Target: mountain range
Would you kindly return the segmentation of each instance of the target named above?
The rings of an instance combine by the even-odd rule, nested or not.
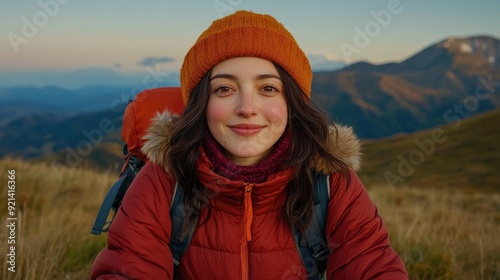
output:
[[[398,133],[408,133],[446,123],[456,115],[472,115],[498,107],[500,102],[500,42],[497,38],[485,36],[466,38],[449,38],[428,47],[402,62],[374,65],[364,62],[355,63],[338,71],[315,73],[313,85],[313,99],[336,120],[354,127],[360,138],[371,139],[384,137]]]
[[[22,87],[0,88],[0,125],[4,125],[12,121],[25,116],[29,118],[35,115],[49,115],[58,116],[62,118],[74,116],[81,114],[107,110],[114,108],[121,109],[125,107],[129,100],[133,99],[133,94],[130,87],[93,86],[89,86],[73,90],[52,86],[44,87]]]
[[[500,40],[485,35],[465,38],[448,38],[430,46],[401,62],[376,65],[364,62],[355,63],[339,70],[314,73],[312,100],[328,113],[337,122],[352,126],[362,140],[372,140],[410,133],[455,122],[499,107],[500,73]],[[72,90],[53,87],[18,87],[0,88],[0,157],[9,156],[49,160],[68,165],[85,162],[93,163],[100,162],[105,166],[121,164],[120,133],[123,109],[141,87],[125,87],[93,86]]]

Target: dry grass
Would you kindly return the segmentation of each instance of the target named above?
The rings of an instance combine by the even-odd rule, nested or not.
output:
[[[469,280],[478,279],[500,279],[500,238],[498,238],[500,231],[500,194],[494,193],[469,192],[450,189],[430,189],[400,188],[396,189],[383,186],[369,189],[369,193],[376,204],[389,229],[392,245],[400,254],[404,260],[411,279],[465,279]]]
[[[7,248],[4,241],[7,235],[6,227],[2,228],[0,250],[2,264],[1,279],[88,279],[88,274],[94,257],[105,244],[105,236],[94,237],[89,233],[99,206],[108,188],[116,180],[116,175],[83,169],[56,169],[47,164],[39,163],[27,163],[16,160],[5,159],[0,161],[2,184],[6,182],[8,169],[16,169],[16,195],[18,223],[16,238],[17,252],[16,274],[7,270]],[[370,188],[369,192],[378,207],[388,226],[393,245],[403,258],[412,279],[500,279],[500,240],[498,236],[500,229],[500,195],[495,192],[484,193],[480,192],[453,191],[448,189],[429,189],[401,188],[393,189],[383,186]],[[0,219],[6,221],[7,214],[6,207],[1,207],[0,212]],[[8,201],[4,190],[0,195],[1,201]]]
[[[91,263],[96,254],[105,244],[105,236],[96,237],[89,234],[95,215],[108,188],[117,177],[113,175],[89,170],[69,169],[56,168],[47,164],[39,163],[27,163],[16,160],[6,159],[0,161],[0,169],[3,173],[1,182],[6,185],[7,177],[7,170],[14,169],[16,173],[16,206],[18,219],[17,223],[16,244],[16,273],[8,271],[6,238],[8,233],[6,227],[2,228],[1,256],[2,264],[1,279],[87,279]],[[0,218],[6,222],[7,208],[3,206],[0,210]],[[3,191],[0,196],[2,206],[7,200],[7,192]]]

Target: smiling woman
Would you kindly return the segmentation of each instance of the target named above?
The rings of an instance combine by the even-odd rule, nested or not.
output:
[[[172,121],[160,115],[151,127],[143,149],[149,160],[133,182],[109,230],[108,245],[95,259],[91,279],[115,279],[121,275],[125,278],[160,279],[318,279],[324,274],[329,279],[408,279],[403,262],[390,245],[387,230],[375,207],[355,172],[359,167],[359,143],[351,129],[329,123],[325,115],[310,101],[312,74],[309,62],[291,34],[271,16],[245,11],[238,12],[213,22],[201,35],[185,57],[181,71],[181,89],[186,106],[181,116]],[[189,245],[180,258],[174,258],[170,245],[177,239],[172,232],[172,217],[165,210],[173,203],[174,189],[184,196],[183,231],[188,237]],[[324,225],[318,235],[324,246],[322,251],[309,257],[298,247],[307,242],[308,250],[315,246],[308,237],[310,229],[319,222]],[[324,190],[326,201],[323,206],[328,214],[321,219],[315,203],[315,194],[320,187]],[[318,177],[325,183],[320,186]]]
[[[275,67],[270,61],[254,57],[238,57],[223,61],[212,69],[210,81],[210,94],[206,111],[208,128],[215,139],[227,151],[226,156],[235,164],[245,166],[257,164],[270,153],[272,147],[284,133],[287,123],[287,108],[281,80]]]

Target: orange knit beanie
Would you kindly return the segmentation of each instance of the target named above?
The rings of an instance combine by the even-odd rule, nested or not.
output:
[[[295,81],[306,95],[310,96],[312,77],[312,71],[307,57],[299,47],[292,35],[286,30],[284,26],[271,16],[247,11],[237,11],[235,13],[214,21],[209,28],[202,33],[186,55],[180,73],[180,79],[183,99],[186,104],[191,92],[210,69],[222,61],[235,57],[259,57],[273,62],[281,66]]]

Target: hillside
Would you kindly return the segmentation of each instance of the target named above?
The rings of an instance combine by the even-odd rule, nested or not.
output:
[[[85,157],[99,149],[103,148],[102,143],[121,143],[121,131],[123,111],[115,112],[111,110],[88,113],[70,117],[62,117],[58,115],[47,114],[27,116],[12,121],[1,129],[0,134],[0,157],[8,155],[25,158],[34,158],[47,156],[52,157],[57,154],[63,154],[68,155],[67,165],[71,166],[71,154],[75,154],[81,157]]]
[[[9,233],[2,228],[1,247],[3,253],[1,259],[3,264],[0,279],[10,280],[41,279],[75,279],[79,280],[88,279],[89,271],[92,262],[96,255],[105,245],[106,236],[91,236],[90,231],[100,205],[108,189],[116,180],[116,174],[99,172],[84,168],[56,168],[52,165],[45,163],[31,163],[7,158],[0,160],[0,169],[7,181],[7,170],[15,170],[15,194],[8,197],[15,198],[16,235],[16,243],[15,258],[16,269],[15,273],[7,270],[9,258],[5,239]],[[6,222],[8,216],[7,207],[0,207],[0,216],[1,220]],[[6,191],[1,191],[0,198],[3,202],[7,202],[8,196]]]
[[[368,186],[389,183],[395,187],[404,186],[426,187],[431,186],[442,188],[448,187],[452,188],[463,187],[472,189],[493,190],[500,191],[500,178],[497,173],[500,165],[500,151],[498,147],[500,136],[498,129],[498,123],[500,123],[500,110],[495,110],[470,118],[456,121],[447,125],[407,135],[402,134],[386,139],[370,141],[365,141],[363,145],[364,156],[361,176]]]

